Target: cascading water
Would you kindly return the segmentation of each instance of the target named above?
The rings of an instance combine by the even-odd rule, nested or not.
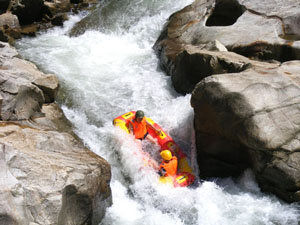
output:
[[[46,72],[56,74],[60,80],[61,88],[58,100],[67,116],[72,122],[77,133],[91,150],[103,157],[111,164],[112,172],[111,186],[113,197],[113,204],[107,211],[102,225],[182,224],[221,225],[298,224],[300,211],[297,205],[288,205],[281,202],[276,198],[261,193],[250,171],[246,171],[239,180],[225,179],[204,182],[195,188],[171,188],[157,183],[157,176],[153,170],[140,169],[143,163],[136,150],[140,148],[140,142],[112,126],[112,119],[128,111],[142,109],[146,114],[163,127],[192,159],[193,168],[197,173],[193,128],[193,111],[189,103],[190,95],[180,96],[173,90],[170,79],[157,69],[158,61],[152,49],[166,19],[174,12],[189,4],[191,0],[157,0],[110,0],[103,3],[102,9],[98,15],[98,29],[91,30],[78,37],[71,38],[67,34],[76,21],[80,20],[82,16],[73,16],[65,23],[63,28],[56,28],[39,35],[35,38],[24,38],[16,44],[20,53],[26,58],[34,62]],[[157,157],[158,147],[146,141],[142,143],[142,149]]]

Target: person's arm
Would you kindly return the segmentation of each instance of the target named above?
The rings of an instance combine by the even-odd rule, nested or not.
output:
[[[146,120],[147,125],[151,127],[156,133],[160,135],[161,134],[161,130],[156,128],[150,123]]]
[[[129,133],[135,134],[134,133],[133,124],[132,126],[131,122],[128,122],[128,127]]]

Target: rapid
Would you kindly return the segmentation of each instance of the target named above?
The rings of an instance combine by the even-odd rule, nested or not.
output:
[[[22,56],[38,65],[44,72],[56,74],[61,82],[58,101],[67,117],[73,124],[75,132],[92,151],[104,158],[110,163],[112,172],[111,184],[113,204],[107,211],[101,225],[262,225],[297,225],[300,218],[300,209],[298,205],[282,203],[278,198],[261,192],[250,169],[237,179],[213,179],[209,181],[201,181],[197,187],[189,188],[172,188],[158,183],[155,171],[144,166],[138,151],[139,147],[158,159],[158,147],[147,141],[141,143],[113,126],[111,121],[116,117],[129,111],[140,109],[162,127],[189,156],[194,170],[198,174],[193,126],[193,111],[190,105],[190,95],[181,96],[174,91],[169,77],[159,70],[157,58],[152,49],[168,17],[174,12],[191,3],[193,0],[111,0],[102,5],[110,13],[99,15],[99,20],[104,21],[100,28],[87,31],[79,37],[69,37],[68,33],[74,24],[84,17],[84,13],[71,17],[62,28],[55,28],[42,33],[34,38],[24,38],[17,43],[17,49]]]

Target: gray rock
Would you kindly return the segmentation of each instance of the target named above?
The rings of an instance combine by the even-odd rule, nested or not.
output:
[[[300,58],[299,13],[300,2],[291,0],[285,2],[269,0],[260,1],[240,0],[196,0],[194,3],[175,13],[171,16],[160,36],[154,46],[160,60],[160,66],[169,75],[173,76],[176,69],[176,61],[178,57],[182,57],[182,52],[187,51],[186,46],[193,46],[203,50],[211,50],[216,51],[217,49],[212,47],[217,40],[228,50],[255,60],[268,61],[278,61],[283,62],[298,59]],[[193,87],[186,89],[186,87],[179,88],[174,84],[176,90],[182,93],[190,92]],[[198,76],[200,79],[192,81],[194,83],[198,82],[206,76]]]
[[[16,50],[5,43],[0,43],[0,85],[1,119],[6,121],[0,122],[0,223],[21,225],[26,224],[36,225],[61,224],[99,224],[104,215],[106,208],[112,204],[110,183],[110,166],[104,159],[85,148],[80,139],[73,133],[71,123],[67,120],[62,111],[55,103],[45,104],[54,101],[58,87],[58,80],[54,75],[41,73],[34,64],[19,58]]]
[[[17,39],[21,38],[21,30],[17,16],[9,12],[7,12],[5,13],[0,15],[0,41],[8,42],[10,43],[14,43],[14,40]]]
[[[5,13],[0,15],[0,27],[5,26],[7,26],[11,28],[20,28],[19,22],[17,16],[12,14],[9,12]]]
[[[180,35],[179,40],[185,43],[190,43],[195,45],[217,39],[227,47],[231,47],[231,49],[236,46],[241,45],[245,46],[257,42],[266,42],[270,44],[284,44],[287,42],[279,36],[286,35],[286,30],[282,27],[287,27],[290,23],[295,25],[298,23],[300,2],[290,0],[285,2],[268,0],[262,1],[236,0],[217,1],[211,0],[206,2],[198,0],[192,4],[190,15],[199,14],[195,21],[195,17],[191,17],[183,26],[187,27]],[[232,24],[226,25],[221,24],[224,20],[234,16],[229,10],[234,8],[241,11],[239,15]],[[218,16],[214,24],[212,25],[207,25],[209,19],[216,15]],[[290,29],[289,33],[290,35],[293,29]],[[177,16],[181,17],[179,12]],[[186,14],[182,17],[186,18]]]
[[[299,156],[298,152],[300,148],[300,77],[299,73],[300,67],[300,61],[290,61],[277,68],[252,68],[240,73],[215,75],[206,78],[199,82],[192,94],[191,103],[195,111],[195,128],[200,169],[201,175],[205,177],[214,176],[226,176],[237,175],[248,166],[253,168],[259,183],[263,190],[272,192],[287,201],[300,201],[299,195],[300,183],[300,165],[298,160]],[[212,160],[216,163],[211,164]]]
[[[213,42],[207,43],[209,44],[204,47],[207,49],[213,51],[228,51],[226,47],[220,42],[217,40],[216,40]]]
[[[18,92],[15,98],[14,111],[13,113],[15,114],[18,120],[25,120],[30,118],[41,111],[41,107],[42,105],[45,101],[42,91],[40,89],[33,85],[20,85],[18,88]]]
[[[300,102],[299,61],[292,61],[300,59],[299,11],[300,2],[291,0],[283,1],[275,0],[195,0],[192,4],[171,15],[160,36],[153,47],[159,58],[161,67],[171,78],[176,91],[184,94],[192,92],[191,104],[194,108],[195,116],[195,130],[199,164],[201,177],[236,176],[249,166],[253,169],[260,186],[263,190],[271,192],[289,202],[300,201],[299,179],[300,169],[298,158],[298,152],[300,148],[299,134],[300,114]],[[216,40],[224,46],[216,49]]]
[[[2,122],[0,128],[0,171],[1,175],[0,190],[0,221],[6,224],[28,224],[32,223],[45,225],[49,224],[99,224],[104,215],[106,207],[111,206],[111,193],[109,185],[110,177],[110,168],[108,163],[100,157],[87,149],[71,135],[67,133],[61,133],[54,130],[43,130],[17,123]]]
[[[250,60],[242,56],[236,54],[232,52],[215,52],[204,50],[195,46],[185,45],[185,50],[176,56],[176,58],[171,68],[170,72],[173,84],[176,91],[183,94],[192,92],[196,84],[202,79],[213,74],[216,74],[240,72],[252,66],[253,64],[258,65],[258,63]]]
[[[18,56],[18,53],[15,48],[10,47],[10,45],[6,43],[0,42],[0,50],[1,48],[0,55],[0,60],[1,66],[3,62],[8,58],[13,58]]]
[[[82,35],[85,31],[90,30],[99,30],[105,33],[118,32],[121,30],[128,30],[140,21],[138,20],[143,16],[147,15],[152,16],[153,14],[151,7],[145,7],[144,1],[139,1],[125,0],[121,1],[117,0],[110,0],[108,1],[100,1],[100,4],[84,18],[80,21],[74,25],[69,34],[71,36],[77,36]]]
[[[54,16],[57,14],[65,12],[69,12],[71,8],[71,4],[70,1],[66,0],[60,0],[62,1],[56,0],[52,1],[45,1],[44,3],[47,7],[50,12],[51,15]]]
[[[41,111],[42,113],[41,115],[34,117],[30,120],[26,121],[22,121],[23,124],[26,125],[39,129],[48,130],[56,130],[60,132],[66,132],[77,138],[79,140],[76,136],[73,131],[73,127],[71,123],[65,116],[63,112],[59,107],[57,104],[53,103],[49,104],[43,104]]]
[[[99,30],[104,31],[108,29],[111,30],[117,30],[119,25],[124,28],[131,26],[127,24],[126,25],[126,21],[131,21],[127,23],[134,22],[130,20],[130,16],[128,13],[126,16],[128,20],[124,21],[122,14],[129,12],[126,9],[130,3],[130,2],[126,0],[121,2],[117,0],[113,0],[104,2],[100,4],[85,17],[74,25],[69,33],[71,37],[82,35],[85,31],[90,30]]]
[[[18,120],[29,119],[37,113],[40,113],[41,107],[43,103],[48,103],[53,102],[57,93],[59,85],[58,84],[58,80],[54,74],[45,74],[39,71],[35,65],[27,61],[17,58],[18,54],[15,49],[11,47],[7,44],[1,43],[3,51],[0,52],[0,93],[3,98],[3,102],[1,118],[4,120]]]

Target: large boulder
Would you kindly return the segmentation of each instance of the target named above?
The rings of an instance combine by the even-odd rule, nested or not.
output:
[[[192,94],[191,103],[195,112],[195,127],[200,173],[202,177],[230,176],[239,175],[247,166],[252,168],[262,189],[276,194],[287,202],[300,201],[300,133],[300,60],[283,63],[280,67],[266,68],[252,68],[240,73],[215,75],[206,78],[197,84]]]
[[[19,58],[16,50],[5,43],[0,43],[0,106],[1,110],[0,137],[0,224],[15,225],[29,224],[34,225],[53,225],[78,224],[95,225],[100,223],[105,213],[106,208],[112,204],[111,191],[109,184],[111,176],[110,171],[110,166],[104,159],[90,151],[73,132],[71,123],[67,120],[59,106],[53,103],[58,89],[58,80],[54,75],[41,73],[35,65]]]
[[[43,103],[49,103],[53,102],[57,93],[59,85],[56,76],[52,74],[45,74],[38,70],[35,65],[27,61],[20,59],[16,50],[5,43],[0,43],[1,52],[0,57],[0,79],[1,83],[0,88],[0,94],[3,99],[3,103],[1,111],[1,118],[4,120],[15,120],[28,119],[40,113],[40,110]]]
[[[251,59],[267,61],[275,61],[283,62],[291,60],[300,59],[299,10],[300,2],[292,0],[284,1],[279,1],[267,0],[261,1],[251,0],[195,0],[194,3],[177,12],[172,15],[154,46],[154,48],[160,59],[160,65],[163,70],[175,80],[182,70],[178,71],[178,55],[187,50],[186,47],[191,45],[201,49],[213,51],[225,51],[223,49],[240,54]],[[193,80],[193,84],[197,83],[205,76],[218,74],[213,71]],[[176,86],[177,91],[183,93],[190,92],[193,88],[179,88]],[[217,49],[212,47],[216,41],[225,47]],[[192,70],[192,68],[188,67],[186,69]],[[189,61],[188,55],[186,61]]]
[[[16,15],[14,15],[9,12],[5,13],[0,15],[0,41],[7,42],[11,42],[11,44],[14,40],[15,39],[21,38],[21,31],[19,23],[19,21]]]
[[[5,13],[0,15],[0,27],[6,26],[12,28],[20,28],[19,21],[16,15],[14,15],[9,12]]]
[[[195,86],[200,80],[213,74],[232,73],[236,73],[241,72],[251,67],[274,67],[280,63],[268,63],[251,60],[243,56],[237,54],[233,52],[223,51],[211,51],[205,50],[197,46],[189,45],[185,45],[183,51],[178,54],[172,63],[170,67],[172,76],[171,77],[172,83],[176,91],[183,94],[192,92]]]
[[[75,139],[71,134],[64,132],[59,132],[51,127],[45,129],[37,128],[38,124],[36,123],[32,126],[17,122],[0,122],[0,166],[1,170],[0,195],[0,224],[35,224],[46,225],[59,224],[63,225],[68,224],[99,224],[104,215],[106,208],[112,204],[111,191],[109,186],[110,178],[110,166],[105,160],[84,147],[82,143]],[[49,105],[45,112],[54,112],[60,115],[56,110],[56,106]],[[48,123],[54,125],[53,118],[50,117],[43,120],[49,120]],[[46,128],[45,123],[42,128]],[[62,122],[61,117],[58,121]]]
[[[139,1],[125,0],[122,1],[118,0],[110,0],[108,1],[101,1],[99,5],[83,19],[74,25],[70,32],[70,36],[77,36],[82,35],[85,31],[90,30],[99,30],[104,32],[108,31],[111,32],[115,31],[118,32],[121,30],[128,30],[135,24],[139,22],[139,18],[148,14],[151,16],[152,11],[145,5],[143,1]],[[138,10],[133,10],[133,8],[137,8],[138,4]],[[123,20],[125,16],[126,20]]]
[[[273,192],[286,201],[300,201],[299,180],[300,169],[298,152],[300,148],[299,134],[300,114],[299,63],[300,55],[299,14],[300,2],[292,0],[283,1],[265,0],[195,0],[192,4],[171,15],[161,34],[153,47],[159,58],[161,67],[171,78],[176,91],[184,94],[192,93],[191,103],[194,108],[195,116],[195,132],[201,178],[215,177],[238,176],[246,167],[251,167],[254,171],[260,186],[263,190]]]
[[[126,9],[130,3],[127,1],[123,1],[121,2],[117,0],[112,0],[110,1],[104,1],[100,4],[92,11],[85,17],[74,25],[72,29],[70,30],[69,35],[72,37],[82,35],[85,31],[90,30],[105,30],[109,28],[109,30],[113,30],[117,26],[123,26],[124,22],[122,15],[123,14],[128,12]],[[129,19],[129,15],[125,15]]]

